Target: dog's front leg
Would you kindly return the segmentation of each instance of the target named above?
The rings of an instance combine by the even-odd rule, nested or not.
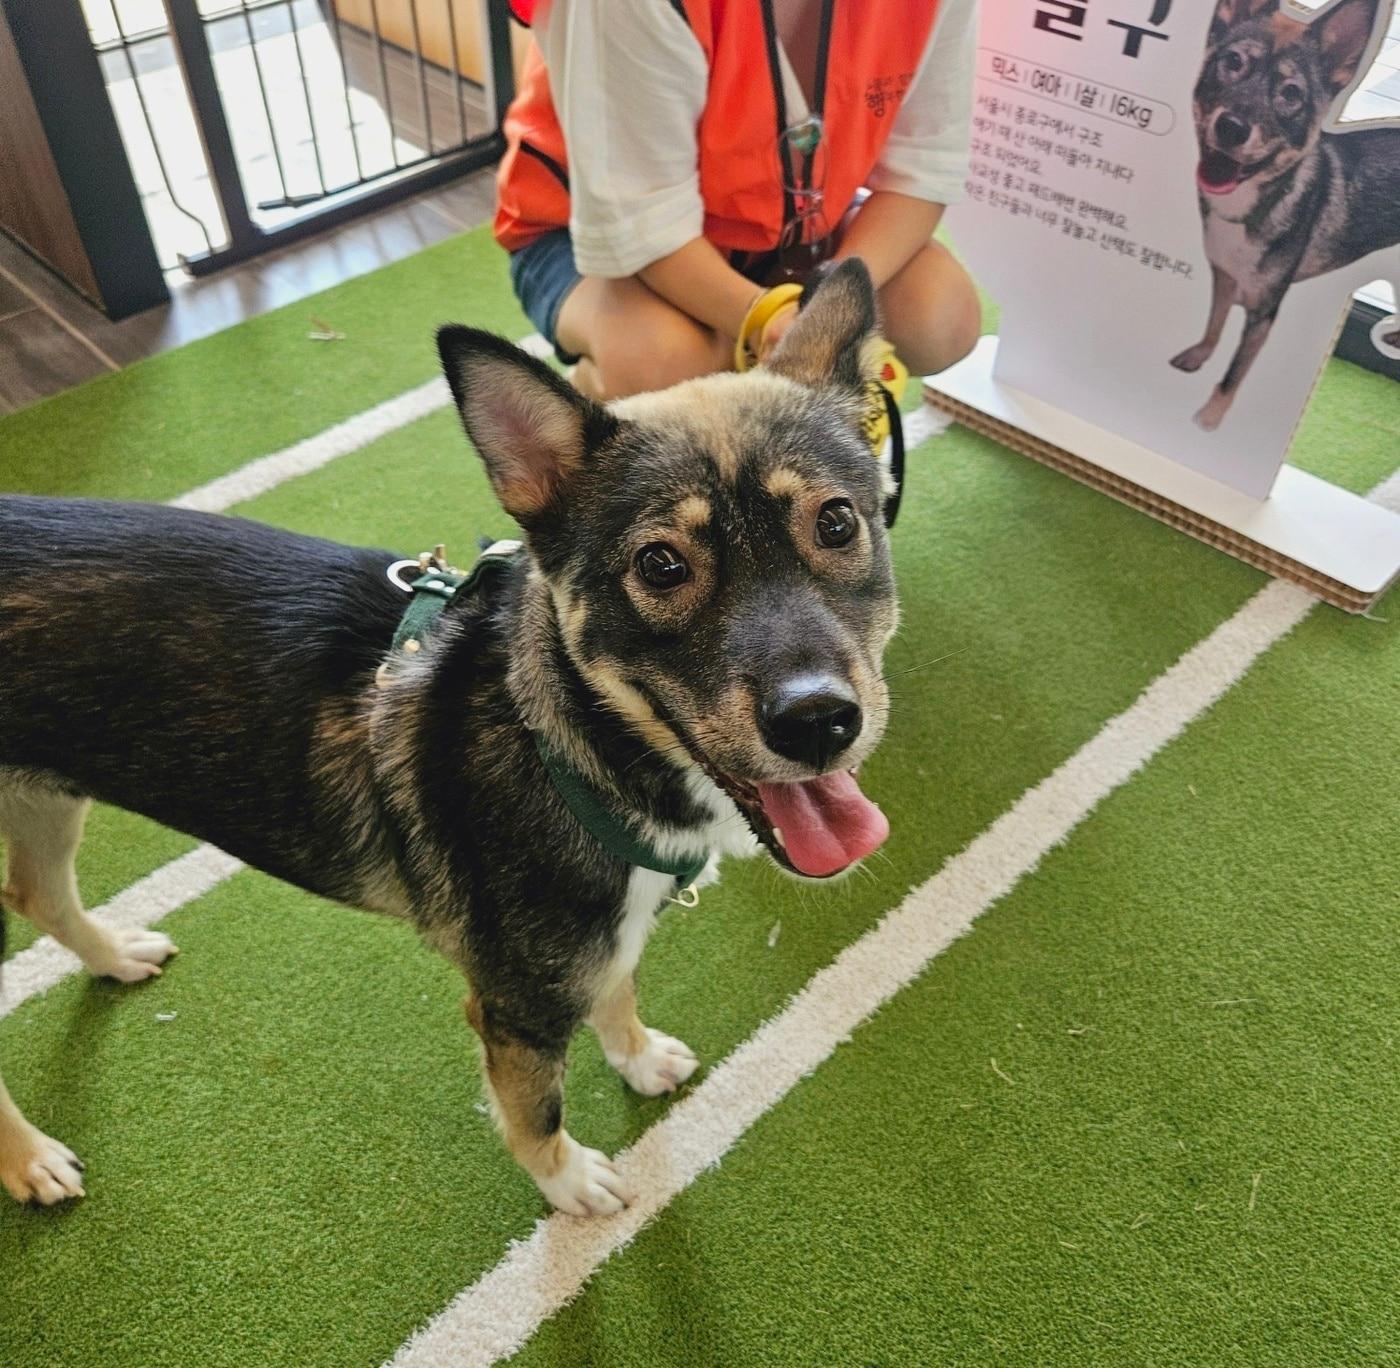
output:
[[[672,1091],[689,1078],[698,1066],[698,1058],[683,1042],[643,1025],[637,1015],[635,989],[631,974],[627,974],[604,990],[597,999],[588,1020],[598,1036],[608,1063],[619,1072],[633,1090],[645,1096],[653,1096]]]
[[[625,1207],[632,1197],[610,1159],[601,1152],[581,1146],[563,1127],[563,1085],[566,1049],[572,1026],[562,1030],[521,1027],[487,999],[474,995],[467,1004],[467,1017],[483,1042],[488,1092],[499,1125],[512,1155],[530,1174],[548,1201],[561,1211],[578,1216],[610,1214]]]
[[[0,1183],[17,1201],[33,1201],[47,1205],[84,1195],[81,1176],[82,1164],[68,1148],[44,1134],[25,1119],[0,1079]]]
[[[1219,267],[1212,263],[1212,294],[1206,331],[1201,341],[1172,358],[1171,365],[1183,371],[1194,372],[1212,355],[1217,345],[1230,309],[1237,299],[1237,286],[1235,280]]]
[[[1221,382],[1195,417],[1197,424],[1208,432],[1216,429],[1229,409],[1239,387],[1265,342],[1277,313],[1278,303],[1274,302],[1261,309],[1252,309],[1247,312],[1244,331],[1239,345]]]

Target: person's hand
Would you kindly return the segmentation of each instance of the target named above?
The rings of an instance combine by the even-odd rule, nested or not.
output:
[[[798,315],[798,306],[796,302],[792,302],[779,310],[765,326],[760,335],[757,350],[758,359],[760,363],[766,360]]]

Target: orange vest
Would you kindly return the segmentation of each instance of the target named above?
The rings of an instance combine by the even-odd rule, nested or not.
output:
[[[698,130],[700,191],[704,207],[704,237],[723,251],[761,252],[776,248],[782,230],[784,202],[777,106],[768,67],[762,11],[758,0],[683,0],[684,15],[704,52],[709,68],[708,96]],[[837,0],[833,14],[824,120],[827,131],[825,197],[829,222],[833,227],[873,169],[927,45],[936,14],[938,0],[905,0],[899,5],[872,4],[867,0]],[[503,124],[508,147],[497,172],[498,203],[494,229],[497,240],[511,252],[569,222],[568,164],[564,138],[550,95],[547,72],[537,45],[530,43],[519,90]]]

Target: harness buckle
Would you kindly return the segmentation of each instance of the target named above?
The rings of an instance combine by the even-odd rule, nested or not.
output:
[[[667,901],[687,909],[692,909],[698,905],[700,898],[698,882],[692,882]]]

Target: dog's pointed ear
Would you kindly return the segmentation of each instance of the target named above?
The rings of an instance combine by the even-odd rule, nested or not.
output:
[[[1340,0],[1310,22],[1308,28],[1318,45],[1327,81],[1334,94],[1346,87],[1355,77],[1375,26],[1379,0]]]
[[[877,373],[879,362],[874,345],[879,327],[874,287],[867,268],[858,258],[848,258],[829,270],[763,365],[769,370],[815,388],[833,385],[859,389]]]
[[[495,492],[505,510],[526,526],[560,501],[566,482],[616,429],[616,420],[548,366],[494,333],[450,324],[438,330],[437,342],[443,369],[467,433],[482,459]]]

